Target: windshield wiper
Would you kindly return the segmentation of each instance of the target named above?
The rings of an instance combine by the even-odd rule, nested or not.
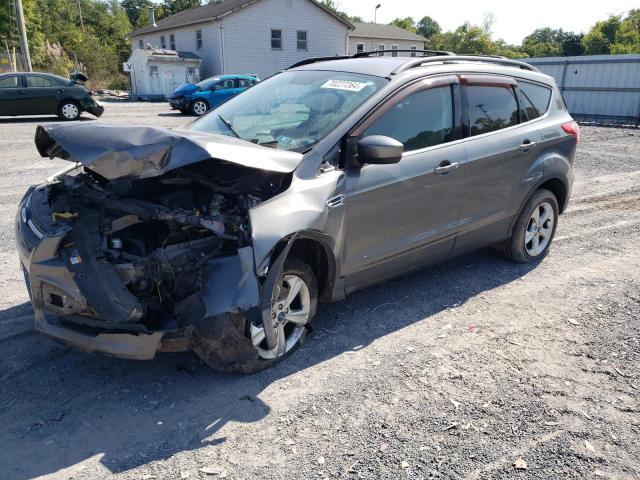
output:
[[[224,117],[220,114],[218,114],[218,116],[223,123],[233,135],[237,138],[241,138],[237,132],[234,129],[230,121]]]

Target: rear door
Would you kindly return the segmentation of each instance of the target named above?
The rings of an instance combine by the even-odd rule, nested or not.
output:
[[[25,114],[26,104],[27,98],[22,76],[18,74],[7,75],[0,78],[0,116],[17,115]]]
[[[537,157],[538,146],[541,140],[540,133],[535,125],[523,123],[522,113],[520,109],[516,80],[510,77],[493,75],[461,75],[461,80],[465,101],[465,120],[468,138],[465,142],[467,159],[464,166],[465,180],[463,200],[461,207],[461,217],[463,233],[456,242],[456,249],[458,253],[494,243],[507,237],[511,222],[521,205],[517,198],[528,169]]]
[[[65,91],[65,86],[61,84],[57,81],[47,76],[31,74],[25,74],[27,90],[28,101],[26,102],[28,110],[30,114],[56,114],[59,100]]]
[[[459,139],[461,109],[458,80],[454,75],[435,79],[423,80],[405,89],[384,104],[352,134],[351,142],[370,135],[384,135],[404,143],[405,151],[399,163],[388,165],[368,165],[347,171],[345,190],[345,235],[343,243],[343,272],[346,276],[347,289],[351,290],[435,260],[445,259],[451,253],[460,219],[460,193],[463,183],[464,145]]]

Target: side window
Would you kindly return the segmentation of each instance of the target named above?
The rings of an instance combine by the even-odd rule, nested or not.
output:
[[[297,50],[300,50],[305,51],[308,49],[307,42],[307,31],[297,31]]]
[[[417,150],[454,140],[452,92],[450,86],[443,86],[416,92],[401,100],[388,110],[364,132],[362,136],[375,135],[384,135],[396,139],[405,145],[405,151]]]
[[[27,75],[26,78],[27,83],[27,87],[31,88],[38,87],[42,88],[45,87],[51,87],[60,86],[54,82],[50,79],[46,77],[41,76]]]
[[[238,78],[240,79],[237,79],[239,89],[240,88],[247,88],[251,86],[252,84],[250,80],[246,79]]]
[[[364,52],[364,43],[357,43],[356,46],[356,53],[360,53]]]
[[[379,44],[378,47],[378,51],[383,51],[385,49],[385,45],[383,44]],[[384,53],[378,53],[378,56],[384,56]]]
[[[3,77],[5,78],[0,78],[0,88],[17,88],[18,86],[18,77],[14,75],[13,76]]]
[[[520,90],[522,101],[522,107],[528,120],[532,120],[541,116],[545,113],[548,107],[551,96],[551,90],[548,88],[540,85],[518,80],[518,89]]]
[[[234,79],[227,79],[223,80],[217,84],[218,89],[231,89],[235,88],[234,81]]]
[[[196,30],[196,49],[202,49],[203,43],[202,34],[202,30]]]
[[[466,87],[466,91],[468,102],[471,136],[483,134],[518,124],[518,106],[513,88],[507,87],[470,85]]]
[[[170,49],[175,51],[176,49],[175,36],[174,34],[170,34]]]
[[[164,36],[160,36],[160,44],[162,49],[166,49],[166,37]]]
[[[397,53],[398,47],[398,45],[392,45],[391,48],[393,50],[392,53],[392,57],[397,57],[398,55],[398,51]]]
[[[416,53],[417,47],[413,46],[411,48],[410,46],[411,52],[411,57],[416,57]]]

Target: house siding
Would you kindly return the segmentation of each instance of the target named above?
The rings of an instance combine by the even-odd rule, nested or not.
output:
[[[386,49],[391,49],[391,45],[398,45],[399,50],[405,49],[410,50],[412,46],[419,50],[424,49],[424,43],[419,41],[398,40],[386,38],[379,38],[361,37],[349,36],[349,54],[355,54],[357,51],[357,43],[364,43],[364,51],[372,51],[377,50],[379,44],[384,44]],[[399,53],[398,56],[410,56],[410,53]],[[391,56],[391,53],[386,53],[385,56]]]
[[[164,36],[166,40],[166,47],[170,49],[170,35],[174,33],[175,37],[176,50],[181,51],[192,52],[199,56],[202,60],[200,71],[201,78],[205,78],[219,73],[221,67],[220,62],[219,34],[217,24],[208,21],[207,23],[199,24],[172,30],[164,30],[131,37],[132,52],[139,48],[139,40],[142,39],[144,45],[148,44],[155,48],[161,48],[160,36]],[[196,30],[202,30],[202,48],[197,50],[196,37]]]
[[[342,23],[324,12],[317,6],[307,0],[262,0],[220,20],[224,36],[224,72],[219,73],[235,74],[254,73],[264,78],[306,58],[325,56],[345,55],[347,43],[348,28]],[[271,50],[271,29],[282,29],[282,50]],[[297,51],[296,35],[298,30],[307,31],[307,51]]]

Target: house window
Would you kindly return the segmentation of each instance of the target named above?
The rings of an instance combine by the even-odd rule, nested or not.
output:
[[[202,30],[196,30],[196,48],[198,49],[202,49],[202,44],[203,46],[202,39]]]
[[[378,51],[381,52],[385,49],[385,45],[383,44],[379,44],[378,47]],[[378,53],[378,56],[384,56],[384,53]]]
[[[417,48],[415,46],[411,46],[413,47],[410,47],[411,51],[411,57],[416,57],[416,52]]]
[[[356,46],[356,53],[360,53],[364,52],[364,43],[357,43]]]
[[[165,36],[161,36],[160,39],[160,44],[162,49],[166,49],[166,40]]]
[[[282,50],[282,30],[278,29],[271,29],[271,48],[273,49]]]
[[[176,50],[175,37],[175,35],[174,34],[170,34],[170,49],[172,50]]]
[[[142,39],[139,39],[139,48],[142,49],[144,48],[144,43]]]
[[[397,53],[398,47],[398,45],[392,45],[391,48],[393,50],[392,53],[392,57],[397,57],[398,55],[398,51]]]
[[[306,51],[307,49],[307,31],[297,31],[297,50],[302,50]]]

